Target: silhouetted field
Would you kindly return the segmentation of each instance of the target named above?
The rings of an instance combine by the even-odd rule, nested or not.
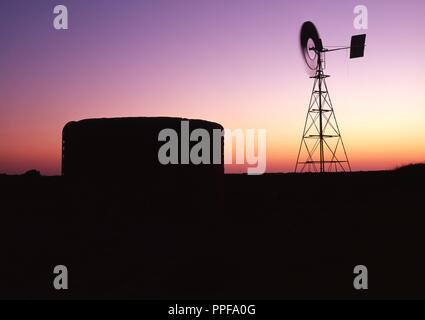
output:
[[[160,193],[150,192],[142,181],[105,183],[99,184],[66,180],[61,177],[39,177],[35,174],[24,176],[0,176],[1,208],[1,231],[0,298],[100,298],[185,299],[234,298],[271,299],[294,298],[425,298],[424,170],[419,167],[409,170],[320,175],[314,174],[272,174],[261,176],[225,175],[222,197],[202,196],[202,190],[182,190],[175,186]],[[353,267],[360,264],[369,268],[369,290],[360,292],[353,290]],[[56,291],[53,287],[53,267],[60,264],[67,265],[69,272],[69,291]]]

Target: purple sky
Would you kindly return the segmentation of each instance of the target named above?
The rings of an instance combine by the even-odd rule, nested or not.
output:
[[[384,169],[411,162],[425,161],[425,83],[423,79],[425,43],[425,1],[390,1],[313,0],[309,1],[247,0],[119,0],[62,0],[50,1],[2,0],[0,6],[0,172],[17,173],[36,167],[46,174],[58,174],[60,170],[60,136],[63,125],[70,120],[93,117],[171,115],[206,119],[219,122],[229,128],[266,128],[268,136],[268,171],[288,171],[293,169],[312,83],[305,73],[298,46],[299,28],[304,21],[312,19],[318,27],[325,45],[347,45],[352,34],[364,33],[353,28],[353,8],[360,3],[369,8],[369,26],[365,59],[349,61],[345,52],[338,52],[328,58],[327,70],[332,76],[328,82],[337,116],[354,169]],[[53,28],[53,7],[59,4],[67,5],[69,12],[69,31],[58,31]]]

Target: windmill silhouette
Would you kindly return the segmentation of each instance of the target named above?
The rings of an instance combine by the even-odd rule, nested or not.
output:
[[[300,34],[300,42],[302,54],[306,64],[308,73],[314,82],[296,164],[295,172],[344,172],[351,171],[351,167],[335,114],[328,88],[326,80],[330,76],[324,73],[326,65],[326,53],[341,50],[345,50],[350,49],[350,59],[364,57],[364,52],[366,36],[365,34],[353,36],[349,47],[340,47],[333,49],[328,49],[323,47],[322,41],[316,28],[312,22],[308,21],[303,24]]]

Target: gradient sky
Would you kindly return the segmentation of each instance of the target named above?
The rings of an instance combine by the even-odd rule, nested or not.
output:
[[[360,3],[369,8],[369,28],[365,58],[349,61],[346,51],[334,53],[327,61],[328,85],[344,140],[354,170],[389,169],[408,163],[425,161],[425,59],[425,0],[394,1],[312,0],[283,1],[278,0],[45,0],[1,0],[0,9],[0,172],[21,173],[33,167],[48,175],[60,174],[61,130],[67,121],[95,117],[138,116],[179,116],[217,121],[227,128],[266,128],[268,141],[268,172],[293,171],[301,136],[312,83],[305,72],[298,45],[299,28],[304,21],[313,20],[317,26],[325,45],[347,45],[352,34],[364,33],[353,28],[353,8]],[[59,4],[67,5],[69,12],[69,31],[58,31],[53,28],[53,7]]]

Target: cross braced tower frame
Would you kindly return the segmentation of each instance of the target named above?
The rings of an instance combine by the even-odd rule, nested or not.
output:
[[[315,75],[311,77],[314,81],[313,87],[308,110],[305,122],[303,134],[298,154],[295,172],[351,172],[351,167],[346,150],[336,118],[326,80],[330,76],[323,73],[324,54],[319,53],[317,70]]]

